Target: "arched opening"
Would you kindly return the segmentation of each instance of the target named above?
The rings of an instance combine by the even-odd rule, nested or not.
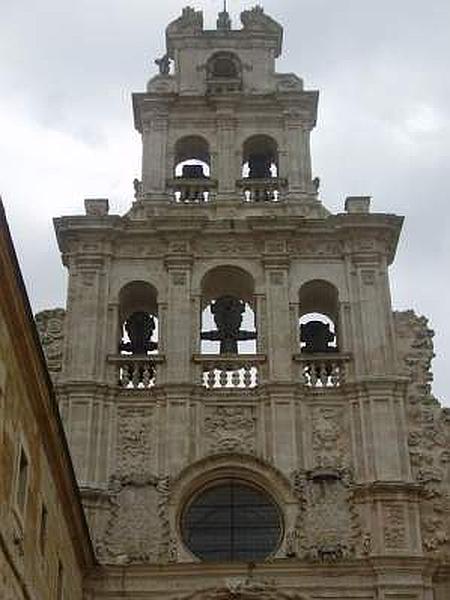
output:
[[[150,284],[143,281],[134,281],[125,285],[119,293],[119,329],[120,333],[119,348],[119,353],[125,355],[145,355],[157,353],[159,329],[158,317],[157,290]]]
[[[210,177],[210,152],[208,142],[200,136],[186,136],[177,141],[175,146],[174,161],[174,173],[176,177],[181,177],[185,179],[201,179]]]
[[[242,87],[242,67],[239,58],[233,53],[223,51],[215,53],[208,61],[207,66],[207,90],[209,94],[226,94],[239,92]]]
[[[176,183],[175,188],[175,201],[184,203],[197,202],[205,202],[209,200],[210,190],[210,184],[211,164],[209,144],[203,137],[194,135],[181,138],[175,145],[174,152],[174,175]]]
[[[256,354],[256,335],[254,300],[254,282],[252,277],[242,269],[232,266],[222,266],[214,269],[207,273],[202,282],[201,323],[201,353],[206,354]]]
[[[338,330],[339,314],[339,298],[337,288],[325,280],[313,280],[306,283],[301,287],[299,295],[299,317],[300,347],[302,352],[311,354],[337,352],[339,345],[339,334]]]
[[[268,135],[254,135],[244,142],[243,151],[242,177],[250,179],[268,179],[278,177],[278,146],[276,141]]]

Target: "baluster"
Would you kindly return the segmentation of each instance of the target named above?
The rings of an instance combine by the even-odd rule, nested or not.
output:
[[[246,365],[243,368],[243,383],[245,388],[247,388],[251,387],[252,379],[250,366]]]
[[[240,374],[239,370],[233,370],[231,373],[231,383],[232,387],[239,387],[240,381]]]
[[[140,382],[140,370],[139,365],[135,364],[132,369],[132,379],[131,377],[132,383],[133,388],[137,388]]]
[[[222,387],[226,387],[228,382],[228,373],[226,369],[226,367],[219,369],[219,386]]]
[[[313,388],[317,386],[318,378],[318,365],[313,362],[312,362],[308,365],[310,384]]]
[[[121,372],[121,383],[122,387],[127,388],[130,383],[130,365],[127,365],[127,364],[122,367]]]
[[[206,377],[207,387],[209,388],[213,388],[215,384],[215,372],[214,368],[210,368],[210,370],[206,373]]]
[[[321,362],[318,366],[320,383],[321,383],[323,387],[326,387],[328,383],[328,376],[329,378],[328,370],[326,362]]]
[[[145,388],[149,388],[152,377],[152,371],[150,365],[146,365],[143,369],[142,378],[142,382]]]
[[[258,387],[259,383],[259,369],[258,367],[254,367],[252,368],[253,376],[253,387]]]
[[[339,385],[340,381],[340,368],[338,363],[333,362],[331,365],[331,373],[330,377],[331,381],[331,385],[335,387]]]

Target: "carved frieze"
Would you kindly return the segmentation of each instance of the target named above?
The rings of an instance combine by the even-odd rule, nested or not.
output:
[[[58,308],[59,309],[47,310],[37,313],[35,319],[43,350],[46,358],[48,370],[52,376],[61,371],[62,366],[64,335],[64,329],[66,314],[66,310]]]
[[[311,256],[318,257],[322,256],[331,257],[339,257],[341,254],[341,247],[338,241],[328,240],[310,239],[306,238],[301,240],[293,240],[288,242],[288,253],[292,256]]]
[[[238,452],[249,454],[254,454],[256,451],[256,419],[253,407],[228,407],[221,406],[217,407],[208,407],[205,412],[204,431],[205,429],[205,443],[207,453]]]
[[[258,255],[259,250],[257,245],[255,242],[248,240],[239,240],[220,239],[216,240],[207,240],[197,243],[196,248],[197,254],[211,256],[223,256],[227,257],[232,256],[251,256]]]

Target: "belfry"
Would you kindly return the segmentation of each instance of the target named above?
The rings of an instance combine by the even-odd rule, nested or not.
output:
[[[370,210],[370,197],[347,197],[342,213],[332,214],[321,202],[319,180],[311,167],[310,136],[316,124],[318,92],[306,89],[300,76],[276,71],[276,60],[282,53],[283,28],[259,7],[241,12],[241,28],[234,29],[225,5],[214,30],[205,30],[202,12],[187,7],[166,29],[166,50],[144,92],[133,94],[134,124],[142,138],[142,177],[134,182],[134,198],[125,216],[110,214],[108,199],[86,199],[84,215],[55,218],[56,237],[69,278],[66,310],[37,315],[98,562],[86,582],[87,599],[149,598],[175,600],[449,600],[450,590],[450,413],[434,400],[430,388],[431,335],[423,318],[392,311],[388,270],[394,259],[403,218]]]

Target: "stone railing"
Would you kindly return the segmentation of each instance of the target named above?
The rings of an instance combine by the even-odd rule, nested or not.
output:
[[[165,360],[161,355],[136,356],[132,355],[117,355],[108,357],[108,362],[113,364],[115,369],[115,377],[119,386],[124,389],[135,389],[144,390],[152,387],[156,384],[157,366]]]
[[[190,179],[180,177],[168,181],[167,185],[171,192],[173,202],[183,204],[196,204],[210,202],[213,198],[217,186],[217,182],[206,178]]]
[[[286,180],[278,178],[258,179],[245,178],[237,181],[237,186],[242,190],[242,198],[244,202],[278,202],[283,200],[283,193],[287,186]]]
[[[260,384],[261,376],[261,363],[265,362],[265,355],[195,355],[193,360],[201,366],[201,381],[204,387],[208,389],[254,389]]]
[[[305,386],[313,388],[324,388],[339,387],[345,383],[348,369],[348,364],[351,358],[348,354],[329,353],[321,354],[311,354],[302,353],[294,355],[294,360],[300,364],[300,380]]]

